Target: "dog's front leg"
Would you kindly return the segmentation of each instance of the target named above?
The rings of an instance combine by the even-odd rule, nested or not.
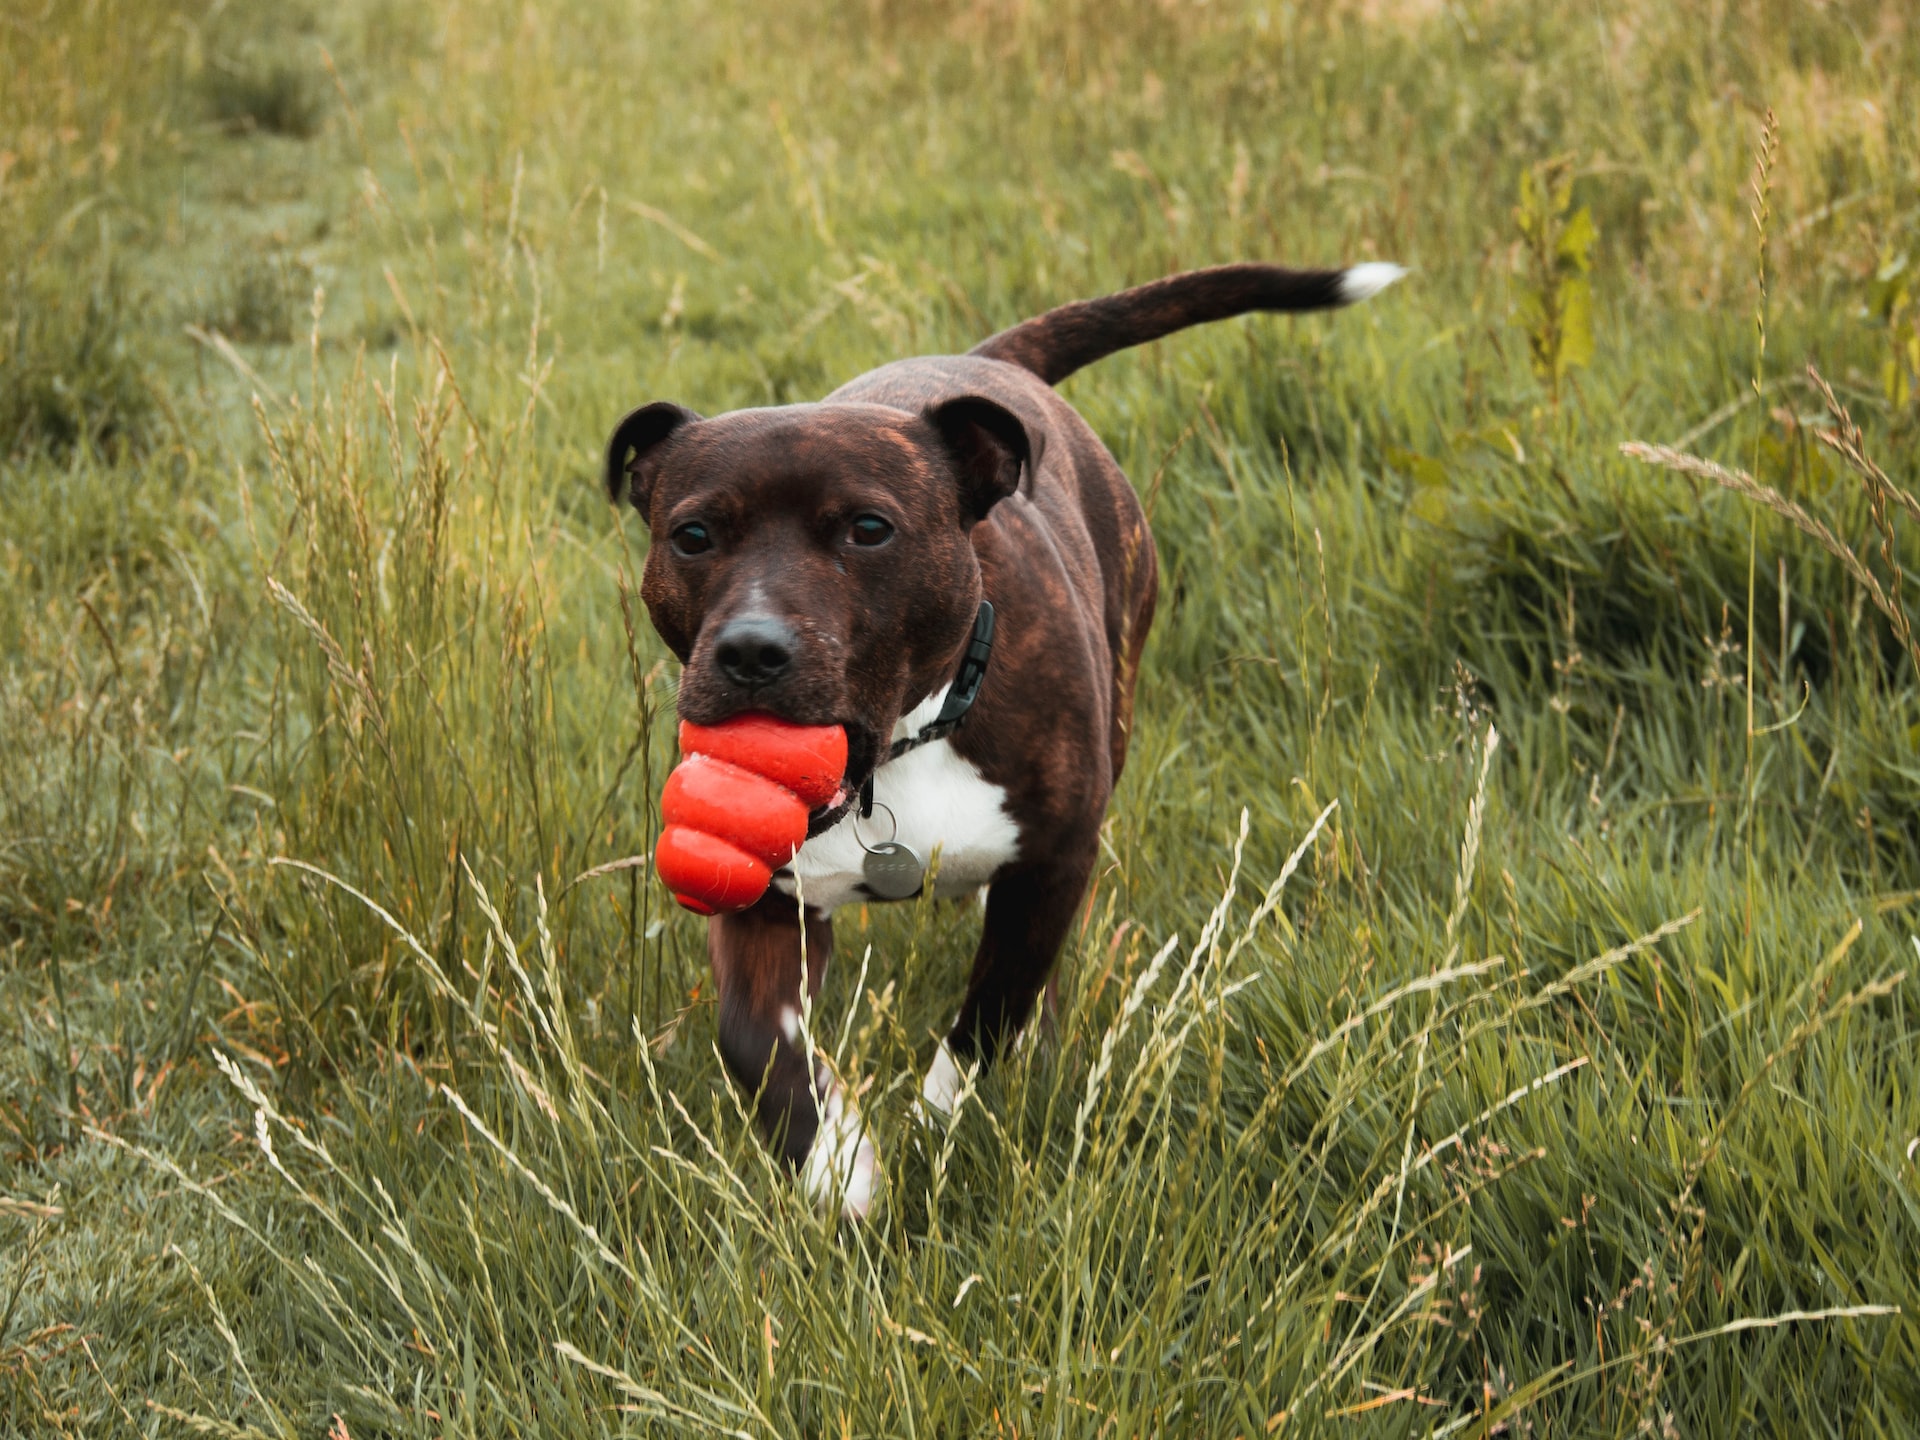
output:
[[[1008,1040],[1026,1023],[1051,973],[1081,901],[1097,854],[1097,841],[1001,872],[989,888],[983,929],[968,988],[958,1018],[931,1065],[922,1087],[923,1105],[944,1115],[949,1112],[963,1071],[971,1064],[990,1065]]]
[[[803,932],[805,979],[809,1002],[818,993],[832,949],[831,920],[808,913],[803,924],[799,905],[773,890],[754,906],[737,914],[716,916],[709,924],[709,953],[718,991],[718,1040],[722,1055],[734,1078],[756,1097],[757,1117],[763,1132],[788,1163],[799,1169],[802,1186],[814,1200],[838,1201],[848,1215],[864,1216],[872,1204],[875,1166],[873,1149],[855,1113],[825,1070],[815,1068],[801,1035]]]

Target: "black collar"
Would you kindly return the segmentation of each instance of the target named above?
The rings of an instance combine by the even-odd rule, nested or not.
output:
[[[972,634],[941,709],[934,719],[917,733],[892,742],[880,764],[884,765],[916,748],[950,736],[962,726],[976,700],[990,660],[995,629],[995,611],[990,601],[981,601]],[[809,818],[809,838],[830,829],[852,809],[857,798],[863,818],[872,814],[874,777],[871,771],[861,784],[857,796],[851,795]]]

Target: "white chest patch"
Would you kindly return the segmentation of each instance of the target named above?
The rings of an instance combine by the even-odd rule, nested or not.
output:
[[[989,782],[944,739],[917,748],[883,765],[874,776],[875,809],[871,818],[861,819],[855,808],[833,828],[809,840],[773,882],[786,894],[796,894],[795,874],[807,908],[828,914],[842,905],[874,899],[863,887],[865,847],[897,838],[929,863],[937,849],[940,859],[934,894],[941,897],[960,895],[983,885],[1018,853],[1018,830],[1005,805],[1005,789]],[[898,723],[893,739],[913,734],[936,717],[947,693],[945,686]]]

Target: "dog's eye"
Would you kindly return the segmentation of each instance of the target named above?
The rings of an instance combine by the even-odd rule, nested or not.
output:
[[[851,526],[851,539],[854,544],[867,547],[883,545],[892,537],[894,530],[891,524],[877,515],[865,514],[855,518]]]
[[[698,522],[688,522],[677,527],[670,536],[674,551],[684,556],[698,555],[711,549],[713,543],[708,527]]]

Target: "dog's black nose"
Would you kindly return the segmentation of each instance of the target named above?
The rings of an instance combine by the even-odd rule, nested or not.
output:
[[[714,657],[722,673],[736,685],[750,690],[774,682],[790,668],[797,645],[797,637],[791,627],[777,617],[762,614],[737,617],[727,622],[716,639]]]

